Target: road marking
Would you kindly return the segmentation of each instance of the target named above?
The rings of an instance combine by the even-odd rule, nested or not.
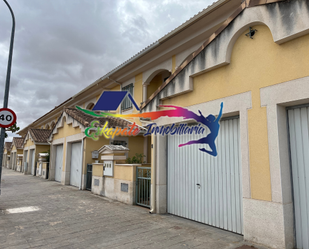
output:
[[[10,209],[8,209],[5,211],[10,214],[16,213],[20,213],[31,212],[40,210],[40,208],[36,206],[31,206],[27,207],[23,207]]]

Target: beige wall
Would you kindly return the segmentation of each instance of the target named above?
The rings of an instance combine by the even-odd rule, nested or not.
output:
[[[92,151],[100,149],[102,146],[107,145],[109,144],[109,140],[101,136],[100,136],[98,140],[96,141],[90,138],[85,138],[84,143],[84,161],[83,165],[91,164],[95,162],[95,160],[97,160],[101,161],[100,154],[98,159],[92,159]],[[82,174],[86,174],[87,172],[87,167],[84,167],[84,173]]]
[[[63,164],[62,171],[65,172],[66,168],[66,154],[67,148],[66,137],[79,134],[81,133],[81,129],[78,127],[73,127],[72,124],[67,124],[65,120],[62,127],[57,128],[57,133],[55,134],[53,134],[53,140],[61,139],[64,138],[63,147]]]
[[[114,165],[114,178],[117,179],[129,181],[135,181],[136,173],[136,167],[131,166],[127,165],[116,165],[118,164]]]
[[[103,177],[103,164],[93,164],[92,167],[92,176]]]
[[[4,154],[10,155],[10,151],[6,151],[8,150],[6,149],[4,150]]]
[[[35,161],[37,162],[39,157],[38,154],[41,153],[45,152],[47,153],[50,149],[50,145],[36,145],[35,150]]]
[[[128,154],[128,157],[131,157],[135,156],[136,153],[141,154],[139,153],[144,153],[144,137],[142,136],[134,136],[136,137],[131,136],[133,137],[128,137],[128,146],[130,150]]]
[[[34,143],[29,137],[24,145],[24,148],[34,145]]]
[[[61,138],[67,137],[73,135],[75,135],[81,133],[81,129],[78,127],[72,127],[72,124],[68,124],[64,121],[63,127],[57,128],[57,133],[55,134],[53,134],[53,140],[55,140]]]
[[[161,86],[163,82],[162,75],[163,74],[159,74],[157,75],[152,79],[147,88],[147,99]]]

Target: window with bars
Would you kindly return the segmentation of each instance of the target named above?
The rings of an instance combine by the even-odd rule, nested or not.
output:
[[[132,103],[128,96],[126,96],[122,103],[121,108],[121,110],[124,110],[129,109],[133,107]],[[133,98],[133,83],[130,84],[122,88],[122,91],[128,91],[132,96]]]

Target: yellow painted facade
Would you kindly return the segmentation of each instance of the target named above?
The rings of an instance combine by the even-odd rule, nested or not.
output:
[[[143,153],[144,147],[144,137],[142,136],[137,136],[135,137],[129,137],[129,139],[128,146],[130,150],[128,154],[128,156],[132,158],[136,153],[141,154],[139,153]]]
[[[136,167],[132,166],[127,166],[117,165],[118,164],[114,165],[114,178],[117,179],[130,181],[134,181],[136,172],[135,174]]]
[[[72,127],[72,124],[69,124],[69,125],[64,121],[63,127],[57,128],[57,133],[55,134],[53,134],[53,140],[59,139],[60,138],[64,138],[69,136],[74,135],[81,133],[81,129],[78,127]]]
[[[111,89],[109,90],[111,91],[119,91],[120,90],[120,86],[119,85],[115,87]]]
[[[38,145],[33,142],[32,139],[28,138],[26,141],[26,142],[23,147],[23,151],[21,151],[21,154],[25,154],[22,152],[26,150],[28,151],[27,156],[27,158],[23,158],[23,161],[29,162],[30,160],[30,150],[34,149],[35,151],[35,159],[34,157],[35,162],[37,162],[39,157],[38,153],[48,152],[50,149],[50,145]],[[33,148],[30,148],[31,147]]]
[[[142,87],[143,79],[143,74],[141,73],[135,76],[134,90],[132,91],[134,91],[134,95],[133,97],[137,105],[139,106],[140,104],[143,100],[143,85]],[[135,111],[137,112],[136,109]]]
[[[85,138],[84,143],[84,157],[83,155],[84,160],[83,165],[91,164],[95,162],[95,160],[97,160],[101,161],[100,154],[98,159],[92,159],[92,151],[100,149],[102,146],[107,145],[109,144],[109,140],[104,138],[105,137],[99,137],[99,140],[95,141],[93,139],[89,138]],[[87,168],[85,167],[83,167],[83,174],[86,174],[87,172]]]
[[[162,74],[159,74],[157,75],[152,79],[147,88],[147,99],[161,86],[163,81],[162,80]]]
[[[22,154],[23,153],[23,149],[17,149],[15,145],[13,145],[11,151],[12,152],[16,152],[18,154]]]
[[[103,175],[103,165],[101,164],[93,164],[92,167],[92,174],[93,176],[102,177]]]
[[[29,147],[34,145],[34,143],[29,137],[24,145],[24,148]]]
[[[36,145],[35,150],[35,160],[37,161],[39,157],[38,154],[41,153],[46,153],[50,150],[50,146],[48,145]]]
[[[270,167],[269,166],[266,108],[261,106],[260,101],[260,89],[264,87],[307,76],[309,75],[309,34],[285,43],[281,45],[274,43],[271,33],[267,26],[259,25],[252,28],[259,30],[252,40],[245,36],[246,31],[240,35],[234,46],[231,57],[231,64],[202,74],[194,78],[194,90],[190,93],[165,100],[163,104],[170,104],[184,106],[189,106],[230,96],[250,91],[252,95],[252,109],[248,111],[249,142],[250,158],[250,177],[252,198],[257,199],[271,201]]]
[[[62,171],[65,172],[66,160],[66,137],[73,135],[79,134],[81,133],[81,129],[78,127],[72,127],[72,124],[67,124],[65,120],[63,123],[63,127],[57,128],[57,133],[55,134],[53,134],[53,140],[64,138],[63,147],[63,164]]]
[[[7,149],[4,149],[4,154],[10,155],[10,151],[7,151]]]
[[[28,150],[27,157],[28,158],[24,158],[23,161],[29,162],[30,154],[30,146],[34,146],[34,143],[29,137],[24,145],[24,150]]]

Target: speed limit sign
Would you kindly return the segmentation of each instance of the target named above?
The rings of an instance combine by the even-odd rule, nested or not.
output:
[[[16,114],[11,109],[5,108],[0,108],[0,127],[5,128],[7,128],[13,125],[16,121]]]

